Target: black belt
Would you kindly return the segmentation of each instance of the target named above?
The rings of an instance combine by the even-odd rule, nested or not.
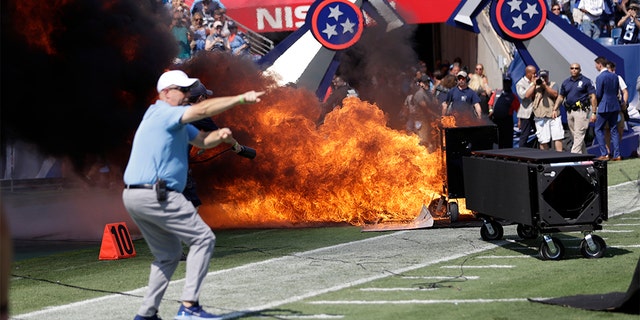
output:
[[[154,189],[154,185],[152,184],[131,184],[129,185],[125,185],[125,188],[128,189]],[[165,188],[169,191],[175,191],[174,189],[166,187],[168,188]]]
[[[574,106],[572,107],[567,107],[567,112],[569,112],[581,110],[586,112],[588,109],[588,108],[584,106],[578,107],[579,106]]]

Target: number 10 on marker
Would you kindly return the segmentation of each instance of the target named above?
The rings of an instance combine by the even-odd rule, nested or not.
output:
[[[124,258],[136,257],[135,249],[129,232],[124,222],[120,222],[116,223],[107,224],[104,229],[100,253],[99,260],[114,260]]]

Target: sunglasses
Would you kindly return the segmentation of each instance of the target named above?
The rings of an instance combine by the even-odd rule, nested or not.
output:
[[[466,78],[464,77],[459,77],[456,79],[461,80],[466,80]]]
[[[638,9],[634,7],[630,8],[627,9],[630,10],[637,11]]]
[[[167,89],[171,90],[173,89],[178,90],[184,93],[188,93],[189,92],[191,88],[189,87],[170,87]]]
[[[552,8],[552,11],[560,11],[560,8]]]
[[[570,67],[570,70],[580,70],[580,68],[578,67]]]

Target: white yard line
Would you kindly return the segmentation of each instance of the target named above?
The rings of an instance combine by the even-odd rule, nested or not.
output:
[[[476,280],[480,278],[479,276],[454,276],[456,277],[450,276],[403,276],[402,279],[414,279],[435,280]]]
[[[475,303],[485,303],[508,302],[525,302],[531,299],[539,300],[542,299],[550,299],[548,298],[507,298],[503,299],[461,299],[439,300],[422,300],[418,299],[406,300],[346,300],[334,301],[328,300],[314,301],[310,301],[309,304],[320,305],[345,305],[349,304],[358,305],[377,305],[390,304],[394,305],[403,304],[452,304]]]
[[[450,265],[448,266],[443,266],[440,268],[451,269],[504,269],[515,268],[515,266],[511,265],[476,265],[478,266],[466,265],[461,266],[459,265]]]
[[[524,258],[532,258],[532,256],[524,255],[516,255],[502,256],[490,255],[488,256],[481,256],[477,258],[480,259],[505,259]]]
[[[640,248],[640,245],[636,244],[637,245],[618,245],[608,246],[611,248]]]
[[[438,289],[439,288],[429,288],[411,287],[413,288],[407,287],[397,287],[395,288],[361,288],[360,291],[367,292],[389,292],[410,291],[434,291]]]

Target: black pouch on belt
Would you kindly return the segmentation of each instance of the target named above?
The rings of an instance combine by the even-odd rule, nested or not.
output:
[[[156,182],[154,187],[155,187],[156,192],[158,201],[166,201],[167,199],[167,184],[165,180],[159,178]]]

